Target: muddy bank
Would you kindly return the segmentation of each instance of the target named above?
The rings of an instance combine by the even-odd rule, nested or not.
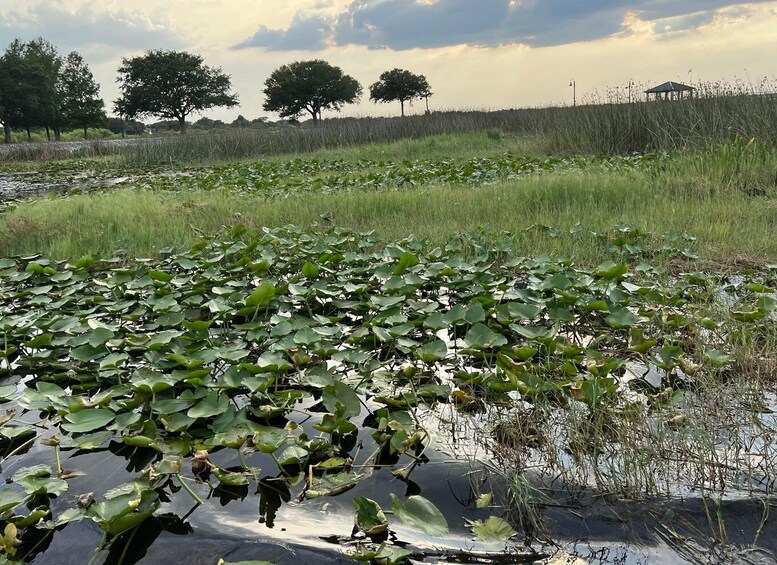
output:
[[[15,201],[37,196],[51,192],[63,193],[74,186],[73,183],[32,182],[23,180],[23,177],[16,175],[0,175],[0,202]]]

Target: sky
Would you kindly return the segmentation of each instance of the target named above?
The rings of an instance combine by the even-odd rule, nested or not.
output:
[[[183,50],[202,55],[208,65],[221,67],[230,77],[241,102],[238,108],[207,110],[204,115],[229,122],[237,116],[279,118],[263,109],[263,83],[275,68],[297,60],[325,59],[357,79],[365,89],[360,103],[344,107],[342,116],[386,116],[399,114],[399,104],[373,104],[367,90],[383,71],[398,67],[427,77],[434,93],[429,102],[431,110],[497,109],[572,104],[573,89],[579,103],[626,100],[630,81],[634,93],[668,80],[690,83],[723,81],[777,92],[777,1],[685,0],[166,0],[0,0],[0,44],[41,36],[53,43],[62,55],[74,50],[83,55],[100,84],[109,114],[118,95],[116,77],[122,58],[137,56],[150,49]],[[407,113],[423,113],[424,105],[415,101]]]

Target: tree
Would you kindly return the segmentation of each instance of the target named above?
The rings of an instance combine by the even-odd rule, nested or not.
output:
[[[88,127],[95,127],[105,124],[104,101],[99,96],[99,86],[96,82],[92,73],[80,54],[72,51],[67,57],[61,76],[61,111],[68,124],[75,127],[82,128],[86,139]]]
[[[275,70],[265,82],[264,94],[266,99],[262,107],[268,111],[278,112],[282,118],[295,118],[306,111],[310,113],[315,126],[320,121],[322,109],[339,111],[344,104],[357,102],[362,92],[362,87],[353,77],[344,74],[342,70],[322,60],[309,60],[296,62],[284,65]]]
[[[0,122],[4,130],[5,143],[11,143],[12,128],[23,122],[23,117],[27,105],[26,100],[32,94],[28,92],[27,84],[28,66],[23,54],[24,44],[17,39],[12,42],[0,58]]]
[[[401,106],[401,115],[404,116],[404,105],[406,101],[410,101],[416,98],[428,97],[432,95],[430,86],[425,76],[413,74],[409,71],[396,68],[380,74],[380,80],[370,86],[370,99],[377,103],[380,102],[386,102],[399,101]]]
[[[53,46],[42,38],[37,38],[27,43],[17,39],[12,42],[0,58],[0,121],[4,126],[6,143],[10,142],[11,128],[19,126],[26,128],[29,138],[31,127],[44,124],[49,134],[49,127],[59,127],[61,120],[58,89],[62,61]]]
[[[121,134],[124,138],[125,134],[134,135],[139,135],[145,133],[145,125],[138,121],[126,121],[119,117],[111,117],[107,119],[106,127],[114,134]]]
[[[226,123],[221,120],[216,120],[205,117],[203,117],[198,120],[192,124],[192,127],[205,130],[215,129],[225,127]]]
[[[245,128],[250,126],[251,122],[242,115],[238,115],[238,116],[230,125],[234,128]]]
[[[59,131],[64,122],[61,106],[60,84],[63,61],[52,44],[39,36],[23,45],[23,56],[27,67],[25,81],[28,92],[24,100],[23,123],[30,138],[30,127],[38,125],[46,128],[47,135],[50,139],[50,129],[54,129],[57,140],[59,136]]]
[[[181,134],[185,132],[187,116],[192,113],[220,106],[230,107],[238,105],[238,95],[230,93],[232,80],[221,69],[205,66],[201,56],[184,52],[153,50],[142,56],[122,60],[122,66],[118,69],[121,97],[114,102],[116,111],[127,118],[148,115],[177,120]]]

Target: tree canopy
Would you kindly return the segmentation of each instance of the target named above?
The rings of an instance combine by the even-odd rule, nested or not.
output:
[[[6,143],[11,141],[12,128],[22,127],[26,129],[29,137],[31,127],[45,127],[48,135],[52,129],[59,140],[61,127],[72,125],[84,128],[102,123],[103,117],[102,109],[103,103],[99,96],[99,89],[87,65],[78,53],[72,52],[65,61],[59,56],[55,47],[43,38],[37,38],[25,43],[16,38],[0,57],[0,122],[4,129]]]
[[[26,65],[26,77],[25,84],[28,91],[26,109],[24,113],[23,125],[28,129],[33,126],[40,125],[53,128],[57,130],[64,124],[65,119],[61,105],[61,85],[63,62],[56,49],[53,45],[41,37],[32,40],[23,45],[23,55]]]
[[[404,116],[404,103],[417,98],[432,96],[431,88],[425,76],[414,74],[406,70],[395,68],[381,74],[379,80],[370,86],[370,99],[377,103],[399,101],[401,106],[401,115]]]
[[[343,105],[356,102],[361,96],[362,88],[356,79],[343,73],[341,69],[323,60],[299,61],[284,65],[275,70],[265,82],[264,94],[266,98],[263,108],[268,111],[278,112],[282,118],[294,118],[307,111],[311,116],[315,125],[320,120],[322,109],[339,111]]]
[[[136,120],[126,121],[119,117],[109,117],[106,122],[106,126],[112,133],[124,136],[128,134],[131,135],[139,135],[145,133],[145,124]]]
[[[23,54],[23,44],[18,40],[14,40],[0,58],[0,122],[3,126],[5,135],[5,142],[9,143],[11,139],[11,129],[22,121],[31,93],[27,93],[26,84],[28,72],[28,66]]]
[[[99,86],[96,82],[92,73],[78,52],[71,52],[66,59],[61,78],[61,108],[69,124],[75,127],[83,128],[85,138],[89,127],[95,127],[105,124],[104,101],[99,96]]]
[[[181,133],[185,131],[187,115],[215,107],[232,107],[238,105],[238,96],[231,91],[231,78],[220,69],[206,66],[201,56],[185,52],[153,50],[142,56],[122,60],[122,66],[118,69],[121,97],[114,102],[116,111],[124,117],[133,118],[143,115],[155,116],[179,121]]]

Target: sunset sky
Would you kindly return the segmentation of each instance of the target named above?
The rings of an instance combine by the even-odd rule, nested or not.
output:
[[[366,91],[361,103],[344,108],[342,115],[395,115],[399,105],[376,105],[368,100],[367,89],[383,71],[397,67],[425,75],[433,88],[432,109],[492,109],[572,103],[571,78],[575,79],[579,101],[605,98],[620,89],[623,98],[629,81],[648,86],[669,80],[688,82],[727,80],[762,86],[777,92],[777,1],[743,2],[720,0],[249,0],[57,0],[0,0],[0,41],[4,46],[16,37],[27,40],[39,35],[54,43],[63,55],[74,49],[82,53],[98,79],[109,113],[118,92],[114,79],[122,58],[137,55],[149,49],[185,50],[201,54],[209,65],[220,66],[229,74],[240,97],[240,108],[208,110],[206,116],[231,121],[240,113],[250,119],[263,115],[278,119],[262,110],[262,84],[272,70],[287,62],[323,57],[360,81]],[[415,103],[409,113],[423,112],[422,104]]]

